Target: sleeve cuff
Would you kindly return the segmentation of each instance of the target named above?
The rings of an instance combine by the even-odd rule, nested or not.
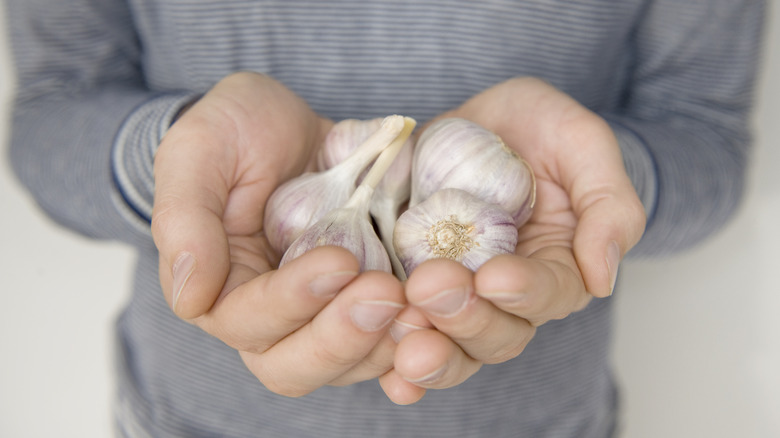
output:
[[[654,159],[642,140],[633,130],[614,120],[607,118],[608,123],[612,129],[621,149],[626,170],[645,209],[649,224],[655,211],[658,192],[658,181],[656,164]]]
[[[191,93],[176,93],[163,95],[145,102],[134,110],[126,120],[118,132],[113,147],[111,164],[114,182],[126,205],[128,212],[147,224],[151,223],[154,192],[153,163],[155,153],[161,140],[181,110],[199,96]]]

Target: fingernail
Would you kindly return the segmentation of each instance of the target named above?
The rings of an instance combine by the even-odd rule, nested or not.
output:
[[[617,278],[619,265],[621,257],[620,254],[620,249],[618,243],[615,241],[611,241],[607,249],[606,258],[606,262],[608,270],[610,277],[610,295],[613,293],[615,286]]]
[[[426,328],[417,325],[406,322],[395,320],[391,326],[389,330],[391,336],[397,344],[405,336],[409,333],[419,330],[425,329]]]
[[[321,275],[317,277],[309,283],[309,289],[312,295],[318,298],[331,298],[336,295],[339,291],[358,275],[358,272],[348,271],[344,271],[340,272],[335,272]]]
[[[190,252],[182,252],[176,259],[172,268],[173,282],[173,293],[171,307],[174,313],[183,290],[195,267],[195,258]]]
[[[403,307],[403,305],[394,302],[386,301],[361,301],[352,305],[350,312],[351,319],[356,326],[365,331],[372,332],[379,330],[388,325]]]
[[[416,384],[430,384],[435,382],[443,376],[447,369],[447,363],[438,369],[424,376],[417,379],[406,379],[408,382]]]
[[[463,287],[456,288],[445,290],[422,302],[419,306],[429,313],[437,316],[446,317],[451,317],[456,315],[465,308],[472,293],[471,288]]]

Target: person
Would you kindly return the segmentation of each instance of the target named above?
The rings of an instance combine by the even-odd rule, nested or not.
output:
[[[96,239],[119,239],[139,251],[132,295],[117,324],[117,435],[131,437],[378,436],[605,437],[618,433],[619,395],[610,364],[611,296],[623,257],[661,256],[688,248],[719,229],[739,205],[750,148],[749,118],[766,4],[761,0],[535,1],[254,1],[165,2],[153,0],[6,0],[17,82],[9,151],[15,172],[47,213],[64,226]],[[425,124],[444,116],[465,117],[494,131],[530,163],[537,177],[537,201],[531,221],[520,229],[516,254],[493,258],[475,273],[451,261],[433,260],[418,267],[404,284],[384,272],[359,272],[356,258],[341,248],[320,247],[277,269],[279,256],[267,247],[262,221],[265,202],[277,185],[313,168],[317,147],[335,120],[366,119],[401,113]],[[404,319],[413,308],[425,321]]]

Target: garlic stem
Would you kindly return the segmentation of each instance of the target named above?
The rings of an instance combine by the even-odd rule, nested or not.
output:
[[[400,151],[404,144],[411,134],[416,125],[416,121],[409,117],[403,117],[403,121],[404,125],[401,131],[396,137],[381,153],[374,164],[368,172],[361,183],[361,185],[368,185],[373,189],[377,186]],[[388,116],[391,117],[401,117],[399,116]]]
[[[347,202],[344,208],[358,208],[369,200],[372,196],[376,187],[380,182],[410,136],[416,125],[416,121],[408,117],[403,117],[404,125],[401,131],[395,139],[384,149],[366,175],[361,183]],[[385,236],[384,234],[381,239],[389,258],[394,271],[398,278],[403,281],[407,278],[402,264],[395,253],[394,247],[392,243],[392,234]]]
[[[402,133],[406,125],[405,117],[398,115],[391,115],[384,118],[379,128],[373,134],[369,136],[340,163],[333,168],[345,168],[350,166],[352,162],[362,163],[371,160],[375,157],[382,151],[394,143],[390,142],[390,138],[396,138]]]

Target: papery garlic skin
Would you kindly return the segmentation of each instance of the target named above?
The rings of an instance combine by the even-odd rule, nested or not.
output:
[[[263,228],[271,246],[280,253],[284,253],[294,240],[331,210],[343,206],[355,191],[357,178],[398,135],[404,128],[404,118],[394,114],[382,120],[378,129],[364,139],[349,157],[336,166],[324,172],[310,172],[288,181],[277,188],[268,199],[265,207]]]
[[[446,258],[457,261],[474,271],[492,257],[502,254],[513,254],[517,245],[518,231],[513,216],[499,206],[486,202],[463,190],[449,188],[440,190],[401,214],[396,223],[394,235],[394,244],[396,253],[408,275],[422,262],[435,258]]]
[[[330,245],[342,247],[354,254],[360,263],[360,271],[377,270],[392,273],[392,268],[390,260],[384,246],[375,232],[369,217],[368,207],[371,194],[371,190],[365,187],[358,187],[354,194],[356,198],[354,205],[330,211],[319,221],[308,229],[293,242],[285,253],[281,261],[280,266],[316,247]]]
[[[535,199],[535,181],[532,169],[519,155],[506,146],[500,137],[494,133],[473,122],[458,118],[446,118],[433,123],[420,137],[415,148],[412,169],[412,184],[410,205],[414,206],[426,199],[438,190],[446,188],[456,188],[464,190],[487,202],[499,205],[511,214],[517,227],[525,223],[530,217]]]

